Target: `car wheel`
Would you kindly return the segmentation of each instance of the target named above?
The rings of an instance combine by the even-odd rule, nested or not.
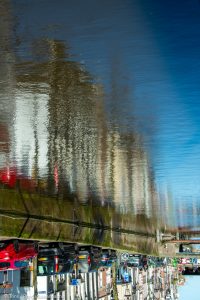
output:
[[[18,240],[14,240],[13,243],[14,248],[15,252],[19,252],[19,241]]]

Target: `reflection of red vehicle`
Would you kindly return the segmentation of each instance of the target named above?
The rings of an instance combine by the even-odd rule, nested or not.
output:
[[[1,183],[11,188],[14,188],[16,185],[17,180],[18,182],[18,183],[21,189],[30,191],[34,191],[36,184],[35,180],[21,176],[22,175],[17,174],[17,169],[13,167],[6,167],[2,169],[0,169],[0,183]]]
[[[10,187],[14,187],[16,183],[16,170],[15,168],[11,168],[7,167],[8,168],[0,169],[0,182],[4,184],[5,184]]]
[[[38,187],[39,185],[40,189],[41,190],[45,190],[46,186],[47,186],[47,182],[45,179],[41,180],[40,178],[40,180],[33,178],[29,177],[25,177],[24,175],[18,173],[17,168],[15,167],[5,167],[1,169],[0,170],[0,184],[2,184],[10,188],[14,188],[17,187],[23,190],[31,192],[35,192],[37,186]]]
[[[191,262],[190,263],[190,258],[181,258],[179,261],[179,263],[184,264],[190,264]]]
[[[19,269],[24,268],[29,266],[30,259],[36,257],[38,253],[38,244],[37,242],[21,240],[6,240],[0,242],[0,270],[11,269]]]

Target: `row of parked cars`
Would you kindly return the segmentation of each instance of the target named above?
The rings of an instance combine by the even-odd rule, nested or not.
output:
[[[81,273],[85,273],[96,270],[101,266],[107,267],[112,266],[112,264],[117,258],[116,250],[110,249],[103,249],[100,247],[89,245],[80,245],[73,243],[51,242],[41,242],[26,240],[12,239],[10,240],[4,240],[0,242],[0,270],[6,270],[10,269],[14,270],[28,267],[33,259],[37,257],[37,275],[41,276],[46,275],[51,275],[61,273],[71,273],[75,270]]]
[[[159,267],[163,267],[167,265],[169,263],[169,259],[165,257],[155,257],[147,255],[138,254],[128,253],[122,253],[121,256],[121,265],[125,265],[129,267],[136,267],[142,270],[142,269],[147,270],[149,266]]]
[[[138,254],[126,253],[122,253],[121,256],[121,265],[125,265],[129,267],[136,267],[140,269],[148,269],[148,257],[145,255]]]

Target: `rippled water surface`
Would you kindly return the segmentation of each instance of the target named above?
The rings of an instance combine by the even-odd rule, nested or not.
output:
[[[200,76],[199,54],[200,50],[200,4],[196,1],[175,1],[159,2],[119,0],[111,1],[52,1],[6,0],[0,2],[0,159],[1,211],[10,209],[19,212],[28,208],[31,212],[43,202],[40,211],[34,211],[35,215],[45,214],[56,217],[48,202],[50,198],[69,203],[72,207],[87,206],[90,215],[90,207],[101,207],[104,220],[99,219],[98,224],[106,222],[111,226],[132,228],[130,218],[138,219],[145,229],[151,224],[153,230],[159,226],[199,228],[200,222],[199,218],[200,146],[199,134],[200,130],[199,80]],[[128,215],[129,225],[122,217]],[[19,199],[23,199],[23,210],[20,204]],[[85,214],[82,221],[89,221]]]

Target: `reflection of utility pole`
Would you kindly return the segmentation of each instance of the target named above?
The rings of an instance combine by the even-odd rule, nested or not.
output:
[[[33,268],[32,272],[32,276],[34,291],[34,300],[37,300],[37,257],[35,258],[33,258],[33,263],[32,261],[33,265],[32,268]]]
[[[112,277],[113,283],[113,291],[115,299],[118,300],[118,294],[116,280],[117,282],[117,273],[119,265],[118,267],[117,262],[114,262],[113,267],[113,279]],[[119,258],[119,256],[117,259],[118,262]]]
[[[75,300],[82,300],[82,297],[78,295],[78,288],[76,286],[76,293],[74,299]]]

